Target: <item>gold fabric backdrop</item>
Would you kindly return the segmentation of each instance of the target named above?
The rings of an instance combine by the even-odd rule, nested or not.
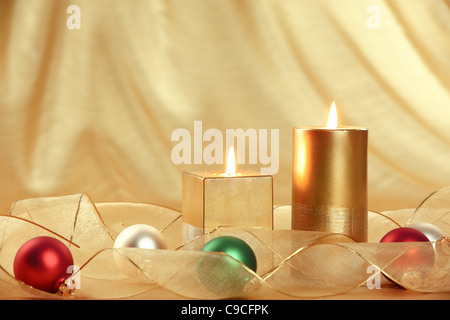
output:
[[[331,102],[336,100],[341,124],[368,127],[369,134],[369,209],[377,211],[404,208],[414,208],[435,189],[450,186],[450,0],[211,0],[16,0],[1,0],[0,5],[0,202],[2,213],[6,213],[15,200],[86,192],[96,201],[126,201],[149,202],[181,210],[181,171],[186,170],[214,170],[224,165],[190,164],[174,164],[170,155],[177,142],[170,139],[175,129],[184,128],[193,134],[194,121],[202,121],[203,129],[215,128],[224,132],[228,128],[279,129],[279,170],[274,176],[274,204],[291,204],[292,126],[325,125]],[[78,6],[80,12],[67,10],[72,5]]]

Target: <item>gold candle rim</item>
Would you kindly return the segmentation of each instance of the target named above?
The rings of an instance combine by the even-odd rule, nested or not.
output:
[[[340,131],[344,132],[349,131],[368,131],[368,128],[353,126],[347,126],[332,128],[321,126],[295,126],[297,127],[293,127],[293,131],[297,130],[314,131]]]
[[[268,174],[262,174],[256,171],[241,171],[234,173],[236,174],[229,175],[222,171],[196,171],[198,172],[192,171],[183,171],[182,173],[200,176],[200,177],[204,178],[213,179],[221,179],[238,178],[259,177],[272,177],[273,179],[273,176]]]

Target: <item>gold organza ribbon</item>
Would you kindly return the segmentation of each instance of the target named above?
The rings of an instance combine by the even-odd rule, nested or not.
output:
[[[283,297],[309,298],[340,294],[366,284],[378,270],[384,275],[383,281],[391,280],[405,288],[422,292],[450,292],[450,244],[444,241],[433,243],[379,243],[380,238],[391,229],[417,222],[430,222],[440,228],[446,235],[450,235],[450,187],[433,192],[417,209],[385,213],[369,212],[369,243],[357,243],[343,235],[289,230],[290,206],[282,206],[274,209],[275,230],[257,229],[218,228],[208,234],[183,242],[181,214],[177,211],[156,205],[132,203],[94,203],[88,195],[82,194],[61,197],[29,199],[16,202],[7,215],[0,216],[0,298],[67,298],[34,289],[16,280],[13,273],[13,263],[16,252],[24,242],[36,236],[47,235],[58,238],[68,246],[72,253],[75,264],[79,267],[77,287],[70,298],[89,299],[115,299],[138,298],[150,299],[175,298],[214,299],[260,297],[267,292]],[[169,250],[150,250],[131,248],[113,250],[114,238],[126,227],[138,223],[144,223],[152,225],[160,230],[169,242]],[[257,258],[258,268],[256,273],[226,254],[201,252],[201,248],[209,239],[221,235],[233,235],[247,242],[253,249]],[[414,258],[414,268],[404,265],[405,257],[412,254]]]

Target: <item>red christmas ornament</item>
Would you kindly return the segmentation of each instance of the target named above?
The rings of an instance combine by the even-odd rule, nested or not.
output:
[[[421,232],[415,229],[406,227],[401,227],[403,228],[399,228],[392,230],[385,235],[380,241],[381,242],[427,242],[429,241],[427,237]]]
[[[400,275],[413,271],[419,272],[423,275],[427,274],[433,265],[434,261],[434,251],[430,241],[423,233],[415,229],[406,227],[402,227],[390,231],[379,241],[382,243],[407,242],[426,242],[430,245],[417,245],[411,244],[411,246],[404,246],[402,247],[404,251],[401,256],[398,256],[398,251],[394,250],[392,253],[394,261],[389,267],[388,271],[392,274],[398,276],[400,279]],[[384,250],[383,254],[385,255],[389,254],[389,250]]]
[[[53,293],[57,292],[61,283],[72,274],[68,272],[68,267],[73,265],[73,258],[69,249],[60,241],[54,238],[45,236],[40,236],[27,241],[18,251],[14,260],[14,274],[17,279],[35,288],[48,292]]]

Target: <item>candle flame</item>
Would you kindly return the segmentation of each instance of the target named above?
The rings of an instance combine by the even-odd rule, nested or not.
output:
[[[226,175],[235,175],[236,171],[236,161],[234,151],[234,149],[232,145],[229,150],[227,162]]]
[[[337,123],[338,123],[337,119],[337,115],[336,106],[335,102],[333,101],[331,106],[328,118],[327,128],[337,128]]]

